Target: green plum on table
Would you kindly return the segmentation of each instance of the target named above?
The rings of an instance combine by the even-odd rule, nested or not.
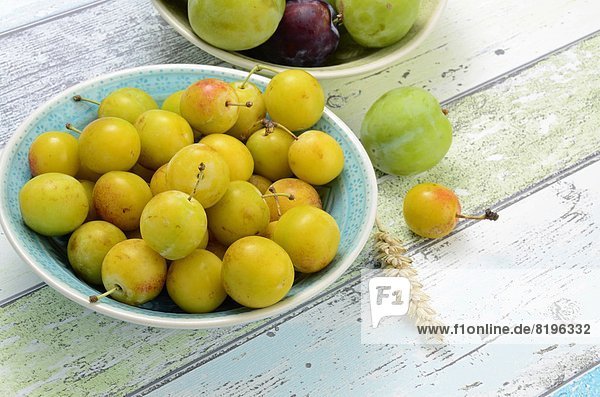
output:
[[[361,126],[360,139],[368,154],[374,166],[381,171],[389,174],[406,176],[421,173],[435,166],[446,154],[450,147],[452,140],[452,126],[436,98],[424,89],[413,87],[403,87],[391,90],[375,101],[366,114]]]

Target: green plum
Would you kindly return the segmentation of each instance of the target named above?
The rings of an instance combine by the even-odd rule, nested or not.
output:
[[[452,125],[441,108],[436,98],[424,89],[413,87],[403,87],[389,91],[377,100],[370,108],[364,118],[361,129],[360,138],[374,166],[378,169],[389,174],[406,176],[423,172],[435,166],[445,155],[449,149],[452,141]]]
[[[123,119],[116,117],[102,117],[92,121],[84,128],[79,137],[78,144],[80,163],[80,168],[87,169],[95,173],[100,174],[115,170],[125,171],[130,169],[136,164],[140,154],[141,148],[141,143],[139,134],[134,125]],[[67,128],[74,129],[70,124]]]
[[[263,128],[253,133],[246,142],[247,147],[251,153],[254,161],[254,171],[255,173],[273,181],[284,178],[291,177],[293,174],[289,164],[288,157],[289,148],[294,140],[294,138],[284,130],[278,127],[272,128]]]
[[[83,101],[92,103],[98,105],[98,117],[115,117],[123,119],[133,124],[139,115],[150,109],[157,109],[158,105],[148,93],[141,89],[133,87],[123,87],[112,92],[100,102],[77,95],[72,98],[76,101]]]
[[[184,91],[185,90],[181,90],[173,93],[167,97],[164,101],[161,106],[161,109],[164,110],[170,111],[176,113],[180,115],[180,103],[181,97]]]
[[[167,177],[166,170],[167,172],[168,162],[155,171],[151,179],[150,184],[150,188],[153,195],[154,196],[162,192],[169,190],[167,183]]]
[[[199,142],[208,145],[220,154],[227,163],[230,171],[230,181],[239,180],[246,181],[251,177],[254,169],[254,161],[251,153],[247,147],[239,140],[232,136],[224,134],[211,134],[202,138]]]
[[[118,301],[135,306],[148,302],[158,296],[166,283],[167,269],[166,260],[148,246],[143,239],[128,239],[115,244],[107,253],[102,263],[101,274],[103,284],[107,291],[103,294],[95,295],[89,297],[91,303],[96,302],[100,299],[109,295]]]
[[[158,109],[152,109],[141,114],[137,119],[134,125],[139,133],[141,147],[138,162],[143,166],[152,170],[156,170],[161,166],[169,162],[172,156],[183,147],[194,143],[194,134],[191,127],[185,119],[178,114],[170,111]]]
[[[201,204],[194,198],[183,192],[174,190],[170,190],[158,194],[151,199],[142,210],[140,221],[140,230],[142,237],[150,247],[167,259],[174,260],[183,258],[191,253],[202,243],[207,227],[207,219],[205,211]]]
[[[228,295],[237,302],[249,308],[262,308],[275,304],[285,297],[293,285],[294,277],[294,267],[290,257],[283,248],[271,240],[258,236],[248,236],[240,239],[233,243],[227,250],[223,258],[222,271],[221,275],[224,288]]]
[[[87,216],[84,222],[88,222],[90,221],[97,220],[99,217],[96,212],[93,202],[93,190],[95,183],[91,181],[83,179],[79,181],[84,188],[88,201],[88,205],[89,207]]]
[[[291,70],[286,70],[275,75],[268,84],[263,95],[267,112],[272,120],[277,123],[282,125],[292,131],[298,131],[307,129],[314,125],[322,116],[325,106],[325,96],[323,88],[317,79],[309,73],[303,70],[295,69]]]
[[[255,0],[251,1],[225,0],[216,1],[210,0],[188,0],[188,13],[189,21],[193,31],[202,39],[212,45],[225,50],[238,51],[253,48],[265,42],[276,30],[285,10],[285,0]]]
[[[127,239],[125,234],[117,227],[108,222],[98,220],[85,223],[73,232],[70,237],[68,242],[67,249],[68,259],[75,273],[83,280],[91,284],[102,285],[101,270],[103,260],[108,251],[116,244]]]
[[[216,255],[209,251],[202,249],[197,249],[193,252],[184,258],[172,262],[168,270],[166,282],[167,291],[172,300],[183,310],[189,313],[202,313],[211,312],[221,305],[227,296],[221,281],[221,275],[222,261]]]
[[[226,133],[240,140],[244,141],[254,132],[260,128],[260,120],[266,117],[266,107],[262,93],[258,87],[250,82],[242,81],[228,83],[234,88],[240,103],[252,102],[252,107],[240,107],[238,118],[235,124]]]
[[[252,174],[248,180],[248,181],[258,188],[262,195],[266,193],[273,182],[270,180],[260,175],[254,174],[253,175]]]
[[[89,211],[89,204],[85,189],[77,179],[65,174],[49,172],[37,176],[28,181],[21,189],[19,193],[19,202],[22,218],[26,225],[36,232],[46,236],[59,236],[67,234],[75,230],[85,221]]]
[[[263,199],[259,190],[252,184],[246,181],[231,181],[227,190],[220,200],[213,206],[206,210],[208,221],[209,229],[216,240],[224,245],[228,246],[237,240],[246,236],[262,234],[266,229],[269,223],[270,219],[269,207]]]
[[[200,202],[205,209],[217,203],[226,191],[230,181],[230,173],[228,164],[219,153],[206,144],[200,143],[196,143],[183,148],[176,153],[169,162],[167,167],[166,176],[167,188],[171,190],[179,190],[191,195]]]
[[[343,16],[344,25],[352,38],[362,46],[378,48],[390,45],[398,41],[407,34],[417,18],[421,0],[336,0],[337,9]]]
[[[33,176],[49,172],[57,172],[66,174],[71,176],[75,176],[79,170],[80,161],[79,158],[78,140],[68,133],[55,131],[49,131],[41,134],[34,140],[30,147],[28,157],[31,172]]]
[[[342,173],[344,162],[344,156],[342,147],[333,137],[322,131],[314,130],[303,132],[291,145],[288,152],[288,159],[289,165],[293,173],[299,178],[313,185],[323,185],[330,182]]]
[[[326,267],[334,258],[337,252],[341,237],[339,228],[334,218],[324,210],[308,205],[303,205],[292,208],[282,215],[272,233],[272,239],[288,253],[296,270],[305,273],[314,273]]]

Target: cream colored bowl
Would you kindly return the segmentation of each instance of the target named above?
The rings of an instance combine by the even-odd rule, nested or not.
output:
[[[318,79],[328,79],[352,76],[379,70],[397,62],[418,47],[431,32],[439,20],[448,0],[421,0],[421,6],[416,22],[406,36],[401,40],[393,45],[379,49],[368,49],[361,47],[354,43],[346,36],[342,35],[339,47],[329,65],[318,67],[302,67]],[[188,21],[186,0],[152,0],[153,5],[166,22],[191,43],[210,54],[229,63],[246,69],[250,69],[257,64],[265,65],[277,70],[291,69],[287,66],[270,63],[235,52],[220,49],[209,44],[198,37],[193,31]]]

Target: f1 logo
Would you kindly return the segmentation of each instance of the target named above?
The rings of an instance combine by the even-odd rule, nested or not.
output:
[[[409,280],[403,277],[374,277],[369,280],[369,291],[372,325],[375,329],[379,324],[382,318],[388,316],[401,316],[407,314],[410,300],[410,292],[411,288]]]

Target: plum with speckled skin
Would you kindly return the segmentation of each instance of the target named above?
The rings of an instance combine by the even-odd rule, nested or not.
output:
[[[96,285],[102,285],[101,270],[102,263],[107,252],[116,244],[126,239],[125,234],[118,228],[108,222],[102,221],[91,221],[84,224],[74,231],[70,236],[67,247],[68,260],[74,271],[80,278],[89,283]]]
[[[147,183],[140,177],[130,172],[118,171],[111,171],[100,177],[94,186],[93,193],[93,203],[97,213],[100,218],[113,224],[124,231],[132,231],[138,228],[141,215],[144,208],[152,197],[152,193]]]
[[[238,103],[239,99],[233,87],[227,83],[218,79],[209,78],[197,81],[188,87],[181,96],[180,103],[180,112],[182,117],[196,130],[204,135],[218,133],[223,133],[233,127],[237,120],[240,110],[238,106],[230,106],[231,103]]]
[[[167,272],[166,260],[148,246],[143,239],[128,239],[115,244],[108,252],[104,258],[101,270],[102,282],[107,291],[112,291],[110,296],[118,301],[135,306],[148,302],[159,295],[165,284]]]

